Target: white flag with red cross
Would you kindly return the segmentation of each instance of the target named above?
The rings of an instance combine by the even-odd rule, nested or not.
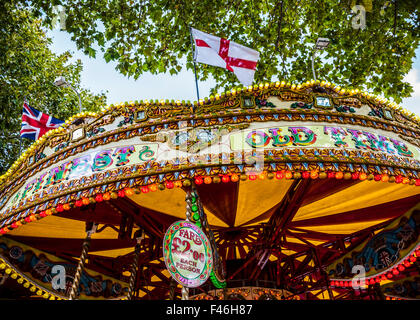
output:
[[[240,82],[245,86],[250,86],[253,82],[255,70],[259,59],[259,52],[229,40],[214,36],[198,30],[191,28],[191,32],[194,39],[195,46],[194,61],[219,67],[225,68],[235,74]]]

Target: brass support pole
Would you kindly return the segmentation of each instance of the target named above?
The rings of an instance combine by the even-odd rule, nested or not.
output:
[[[69,296],[69,300],[73,300],[78,297],[78,292],[80,280],[88,253],[90,245],[91,236],[96,230],[97,225],[92,223],[87,223],[86,227],[87,231],[86,230],[87,234],[82,246],[82,251],[79,262],[77,267],[76,272],[71,289],[70,295]]]
[[[175,300],[175,291],[177,284],[177,282],[172,278],[171,277],[170,284],[169,299],[171,300]]]
[[[182,300],[189,300],[189,288],[187,287],[182,286]]]
[[[138,271],[138,265],[140,252],[141,242],[144,237],[143,233],[141,232],[139,237],[136,238],[137,241],[134,252],[135,252],[133,261],[131,266],[129,284],[129,289],[128,294],[127,296],[128,300],[133,300],[133,294],[136,280]]]
[[[80,278],[84,268],[86,258],[87,258],[88,253],[90,245],[91,234],[89,233],[88,233],[83,243],[81,256],[77,267],[76,272],[71,289],[70,295],[69,296],[69,300],[73,300],[77,298],[79,286]]]
[[[130,272],[129,287],[128,295],[127,296],[128,300],[133,300],[133,295],[136,277],[137,276],[138,262],[139,258],[140,246],[139,244],[136,244],[135,249],[135,253],[133,261]]]
[[[223,289],[223,300],[227,300],[228,296],[227,298],[227,289],[225,286]]]

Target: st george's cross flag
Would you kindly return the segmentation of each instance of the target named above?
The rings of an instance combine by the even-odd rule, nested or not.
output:
[[[255,70],[259,59],[259,52],[252,49],[236,43],[232,41],[208,34],[204,32],[191,28],[192,37],[194,38],[195,48],[194,57],[194,61],[219,67],[225,68],[234,73],[240,82],[245,86],[250,86],[253,82]]]
[[[21,137],[36,140],[38,139],[47,132],[52,129],[58,128],[64,121],[57,119],[34,108],[30,106],[24,101],[23,108],[22,119],[22,123],[20,133]]]

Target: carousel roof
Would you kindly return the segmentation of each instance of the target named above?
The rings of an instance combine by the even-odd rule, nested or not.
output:
[[[328,275],[320,270],[337,265],[344,256],[367,244],[367,240],[382,234],[391,223],[408,215],[418,222],[420,195],[420,125],[417,117],[384,100],[356,90],[346,90],[325,82],[309,82],[298,85],[279,82],[234,90],[202,100],[196,105],[178,101],[139,101],[111,106],[97,114],[87,113],[68,119],[63,127],[49,132],[31,146],[0,180],[0,259],[22,283],[30,282],[42,296],[66,299],[66,290],[54,291],[45,279],[35,276],[10,254],[12,248],[19,247],[23,256],[28,250],[38,257],[44,255],[51,264],[55,261],[77,262],[86,233],[86,223],[95,222],[99,228],[92,236],[86,272],[90,277],[120,285],[120,290],[106,297],[123,298],[134,251],[136,230],[143,229],[147,237],[142,244],[139,260],[144,269],[137,285],[137,297],[161,299],[169,296],[170,276],[163,263],[161,245],[166,230],[174,221],[186,219],[186,194],[193,187],[198,194],[220,256],[227,269],[226,279],[265,279],[296,294],[309,293],[313,298],[325,289]],[[372,277],[402,261],[418,246],[418,225],[414,224],[417,235],[405,251],[397,251],[394,260],[371,273]],[[339,282],[329,291],[330,297],[343,297]],[[105,297],[85,289],[81,298]],[[332,281],[345,281],[347,276],[330,273]],[[369,265],[376,268],[379,257]]]

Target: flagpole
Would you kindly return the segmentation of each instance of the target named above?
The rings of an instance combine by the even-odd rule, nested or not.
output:
[[[197,104],[199,104],[199,93],[197,77],[196,66],[194,55],[194,45],[192,33],[192,28],[193,27],[189,26],[190,35],[191,45],[193,59],[194,69],[195,78],[196,88],[197,100]]]
[[[19,135],[19,157],[22,153],[22,138],[20,132]]]
[[[20,131],[19,132],[19,157],[22,153],[22,137]],[[27,103],[27,99],[25,94],[24,99],[24,104]]]

